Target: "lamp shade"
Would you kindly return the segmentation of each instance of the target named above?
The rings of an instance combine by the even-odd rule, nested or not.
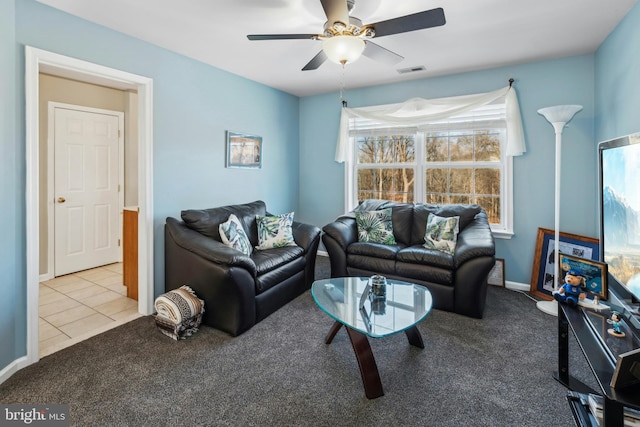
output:
[[[558,105],[560,106],[555,106],[543,108],[538,110],[538,113],[544,116],[546,120],[553,124],[558,123],[565,124],[570,121],[577,112],[581,111],[583,107],[579,105]]]
[[[361,55],[365,47],[365,41],[358,37],[347,35],[338,35],[323,40],[323,50],[330,61],[340,64],[344,64],[356,61]]]

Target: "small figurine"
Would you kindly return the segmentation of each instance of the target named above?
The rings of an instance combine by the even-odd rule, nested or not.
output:
[[[612,312],[610,319],[606,321],[611,324],[612,328],[608,329],[608,333],[613,336],[616,337],[620,338],[625,336],[625,334],[621,329],[621,321],[620,314],[616,312]]]
[[[553,297],[558,301],[573,306],[577,306],[578,302],[584,300],[586,293],[584,292],[585,280],[583,275],[577,270],[572,269],[567,272],[565,276],[565,284],[559,289],[553,292]]]

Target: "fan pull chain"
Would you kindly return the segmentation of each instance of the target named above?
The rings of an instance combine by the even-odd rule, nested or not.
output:
[[[347,101],[343,98],[343,94],[345,87],[345,63],[342,63],[342,72],[340,88],[340,100],[342,104],[343,108],[347,106]]]

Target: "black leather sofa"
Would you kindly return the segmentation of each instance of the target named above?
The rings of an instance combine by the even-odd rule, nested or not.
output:
[[[426,286],[432,294],[435,308],[478,318],[483,317],[487,286],[487,277],[495,262],[495,247],[486,212],[477,205],[438,205],[403,203],[375,200],[364,200],[355,210],[367,211],[392,208],[393,232],[397,245],[387,245],[358,241],[358,233],[354,211],[342,216],[324,227],[323,242],[330,257],[332,277],[353,276],[369,276],[377,274]],[[453,256],[434,249],[423,247],[427,220],[430,212],[443,217],[460,216],[460,230]]]
[[[222,243],[218,228],[233,212],[239,219],[254,248],[258,243],[258,235],[255,217],[268,215],[264,201],[256,201],[251,203],[200,210],[186,210],[181,212],[182,221],[168,216],[165,226],[165,290],[169,291],[186,284],[192,288],[199,297],[205,301],[203,323],[236,336],[244,332],[308,289],[314,280],[315,261],[321,233],[318,227],[297,222],[292,223],[293,236],[297,245],[263,250],[254,250],[249,256]]]

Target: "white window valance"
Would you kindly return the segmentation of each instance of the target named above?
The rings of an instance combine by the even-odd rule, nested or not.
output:
[[[442,120],[461,114],[491,103],[501,98],[505,98],[507,138],[506,155],[511,156],[518,156],[526,152],[521,116],[516,93],[514,87],[508,86],[498,90],[486,93],[434,99],[411,98],[403,103],[377,107],[350,108],[346,107],[342,109],[337,147],[336,148],[335,161],[342,163],[348,160],[351,151],[349,133],[349,119],[355,117],[370,120],[389,125],[419,127],[435,121]]]

